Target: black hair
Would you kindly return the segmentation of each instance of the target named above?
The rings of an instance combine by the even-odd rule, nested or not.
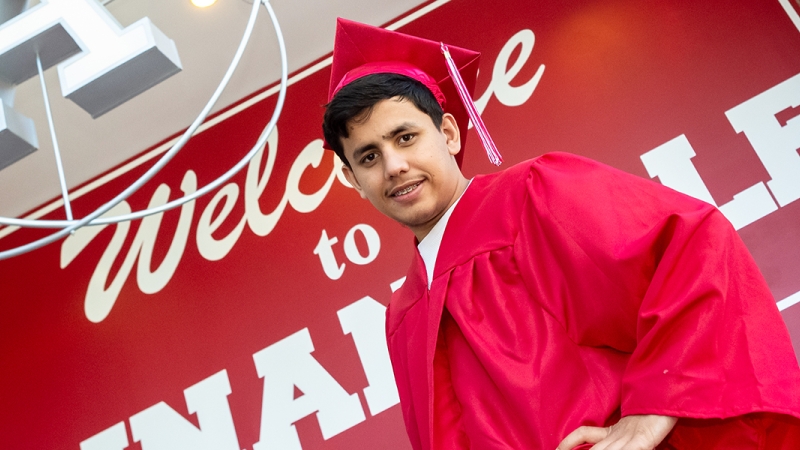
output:
[[[397,97],[410,101],[421,111],[430,117],[437,129],[441,129],[443,117],[443,110],[430,90],[422,83],[407,76],[391,73],[379,73],[365,76],[355,80],[343,87],[326,106],[322,127],[325,140],[331,148],[339,157],[346,166],[351,167],[344,154],[341,138],[347,138],[349,134],[347,126],[351,120],[366,121],[375,105],[380,101]]]

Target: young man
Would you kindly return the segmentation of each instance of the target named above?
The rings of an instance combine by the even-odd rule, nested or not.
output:
[[[339,19],[328,104],[323,125],[326,143],[344,161],[343,173],[359,193],[383,213],[410,228],[419,246],[403,287],[395,293],[387,311],[387,338],[409,437],[415,449],[554,449],[591,448],[599,450],[676,449],[800,449],[800,372],[786,330],[764,280],[735,231],[714,207],[658,185],[577,156],[551,153],[495,174],[466,179],[458,168],[466,121],[465,109],[455,96],[458,74],[448,71],[436,43]],[[474,84],[477,53],[451,48],[456,63]]]

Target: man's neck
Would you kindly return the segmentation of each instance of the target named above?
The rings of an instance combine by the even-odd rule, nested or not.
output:
[[[441,219],[444,215],[461,196],[464,192],[469,184],[469,180],[462,175],[459,175],[457,185],[454,194],[451,198],[446,207],[441,210],[433,220],[421,227],[412,229],[418,242],[421,242],[430,232],[433,228]]]

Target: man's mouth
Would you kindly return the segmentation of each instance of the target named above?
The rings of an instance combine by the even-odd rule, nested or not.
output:
[[[411,192],[418,187],[421,183],[422,182],[418,182],[416,183],[411,185],[392,194],[390,195],[393,197],[399,197],[407,194]]]

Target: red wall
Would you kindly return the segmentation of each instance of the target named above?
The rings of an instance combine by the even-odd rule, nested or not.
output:
[[[382,345],[382,305],[390,300],[390,284],[403,277],[411,254],[412,233],[380,215],[337,179],[333,156],[320,150],[320,126],[329,75],[327,67],[291,85],[278,131],[265,152],[221,190],[171,212],[142,221],[82,230],[66,240],[0,263],[0,441],[7,448],[125,449],[195,449],[282,448],[408,448]],[[740,231],[781,306],[796,347],[800,349],[800,306],[789,306],[800,294],[800,200],[800,154],[800,18],[795,22],[779,0],[727,0],[644,2],[632,0],[498,1],[456,0],[438,7],[400,29],[406,32],[483,52],[475,99],[493,87],[482,115],[508,165],[554,150],[583,154],[646,178],[655,170],[660,182],[712,200],[741,225]],[[156,179],[126,202],[135,211],[212,181],[244,154],[255,141],[276,103],[274,94],[242,110],[223,114],[223,121],[198,135]],[[134,168],[77,199],[72,206],[80,216],[118,192],[148,167]],[[484,158],[477,136],[470,130],[464,168],[468,175],[495,170]],[[11,248],[43,234],[39,231],[18,231],[0,240],[0,248]],[[272,156],[275,167],[264,169]],[[60,210],[46,217],[62,218]]]

